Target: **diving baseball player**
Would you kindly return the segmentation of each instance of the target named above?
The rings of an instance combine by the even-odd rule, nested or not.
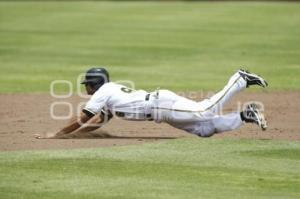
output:
[[[194,101],[180,96],[168,90],[158,90],[150,93],[143,90],[135,90],[113,82],[109,82],[109,74],[105,68],[92,68],[86,72],[85,80],[81,83],[85,85],[87,93],[92,96],[83,109],[80,116],[72,121],[53,136],[45,138],[68,138],[69,135],[88,132],[97,129],[107,122],[114,116],[127,120],[138,121],[154,121],[158,123],[164,122],[174,127],[202,137],[209,137],[216,133],[220,133],[237,129],[245,123],[252,123],[257,125],[264,131],[267,127],[266,121],[258,105],[253,103],[248,105],[242,112],[235,112],[223,115],[218,114],[223,107],[234,95],[250,86],[255,85],[266,87],[268,84],[262,77],[244,70],[238,70],[229,80],[226,86],[220,91],[210,98],[199,102]],[[44,138],[38,135],[37,138]]]

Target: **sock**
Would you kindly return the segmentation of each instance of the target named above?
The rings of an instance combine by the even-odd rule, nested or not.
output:
[[[247,123],[254,123],[256,122],[252,119],[245,116],[243,111],[241,112],[240,113],[241,120]]]
[[[246,119],[243,112],[240,112],[240,116],[242,121],[246,121]]]

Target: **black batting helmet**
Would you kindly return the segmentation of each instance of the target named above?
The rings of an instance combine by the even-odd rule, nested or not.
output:
[[[82,81],[81,84],[88,84],[92,86],[93,88],[98,89],[104,84],[108,82],[109,82],[109,74],[105,68],[92,68],[87,71],[85,76],[85,80]]]

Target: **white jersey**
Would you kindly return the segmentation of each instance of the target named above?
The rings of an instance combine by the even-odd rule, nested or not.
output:
[[[148,102],[146,98],[149,93],[143,90],[134,90],[122,85],[113,82],[109,82],[100,87],[93,95],[86,105],[84,110],[89,112],[95,115],[95,114],[100,113],[103,108],[107,109],[112,113],[116,115],[125,119],[132,120],[147,120],[149,116],[151,109]]]

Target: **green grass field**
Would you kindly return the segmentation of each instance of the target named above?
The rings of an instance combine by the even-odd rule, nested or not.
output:
[[[0,72],[1,85],[0,92],[48,92],[51,81],[57,79],[66,79],[75,82],[77,75],[93,65],[108,66],[113,80],[131,80],[135,82],[137,87],[152,90],[158,87],[182,91],[193,90],[213,90],[221,88],[233,72],[242,66],[246,66],[251,70],[263,75],[270,81],[270,90],[298,90],[300,86],[300,4],[296,3],[222,2],[215,3],[203,2],[199,3],[167,2],[55,2],[16,2],[0,2]]]
[[[141,146],[132,146],[62,151],[45,151],[0,153],[0,191],[2,199],[15,198],[62,198],[66,199],[87,198],[154,198],[170,199],[183,198],[265,198],[300,198],[300,175],[299,171],[300,165],[300,146],[298,142],[259,140],[181,139],[164,142],[148,144]]]
[[[261,74],[270,82],[270,90],[300,90],[300,3],[220,2],[211,3],[155,2],[13,2],[0,2],[0,93],[15,93],[48,92],[51,80],[64,79],[75,82],[78,75],[93,65],[108,66],[113,80],[133,80],[137,87],[152,90],[158,87],[180,91],[201,90],[215,90],[221,88],[233,72],[242,66]],[[61,198],[65,199],[88,198],[161,198],[165,199],[192,198],[300,198],[300,145],[298,141],[249,140],[245,139],[193,139],[189,138],[135,146],[73,150],[0,152],[0,198]]]

